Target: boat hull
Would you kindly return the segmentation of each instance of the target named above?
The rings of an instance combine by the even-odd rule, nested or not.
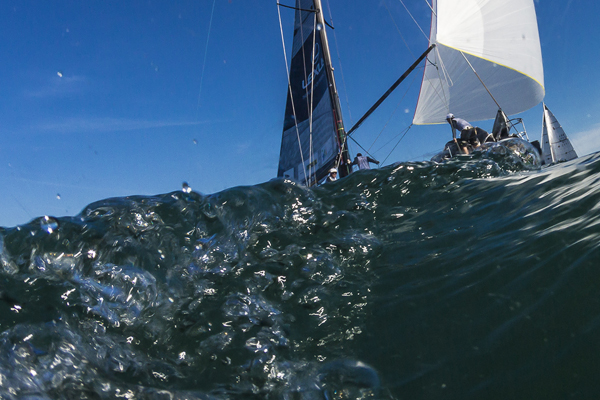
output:
[[[432,157],[431,161],[439,163],[454,159],[466,159],[470,160],[475,158],[480,159],[480,158],[506,161],[511,164],[519,164],[528,169],[537,169],[541,167],[541,155],[539,150],[531,143],[519,138],[513,137],[494,142],[488,142],[481,145],[474,149],[469,149],[471,153],[467,155],[458,153],[456,144],[449,142],[446,146],[444,150]]]

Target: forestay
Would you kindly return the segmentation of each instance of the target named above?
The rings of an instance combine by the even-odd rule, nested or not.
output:
[[[533,0],[433,0],[433,7],[430,43],[437,46],[428,58],[413,123],[418,124],[444,123],[448,111],[470,121],[474,121],[494,118],[499,105],[508,116],[524,111],[540,103],[544,96],[544,83],[542,59],[536,16]]]

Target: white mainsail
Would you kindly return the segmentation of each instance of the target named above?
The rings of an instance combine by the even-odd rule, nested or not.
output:
[[[428,57],[413,124],[428,124],[443,123],[448,112],[470,121],[475,121],[494,118],[499,105],[508,116],[524,111],[540,103],[545,94],[542,59],[536,15],[533,0],[433,0],[432,24],[429,44],[435,44],[436,48]]]
[[[556,118],[544,103],[544,112],[542,132],[541,143],[542,141],[542,152],[543,164],[547,165],[553,163],[560,161],[568,161],[578,157],[564,130]]]

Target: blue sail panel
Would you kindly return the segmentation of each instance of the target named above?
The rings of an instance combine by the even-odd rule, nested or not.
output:
[[[311,185],[323,179],[335,162],[340,146],[336,130],[336,117],[329,90],[330,86],[322,41],[319,29],[315,31],[316,23],[314,8],[313,0],[298,0],[296,14],[288,91],[278,171],[278,176],[295,180],[303,184]]]

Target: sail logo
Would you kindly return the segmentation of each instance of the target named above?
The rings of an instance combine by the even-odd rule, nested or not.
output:
[[[321,53],[318,41],[315,45],[315,52],[314,59],[318,60],[314,66],[313,70],[308,76],[306,80],[302,79],[302,89],[305,90],[311,85],[315,77],[316,77],[324,70],[325,66],[324,60],[321,56]]]
[[[308,120],[310,114],[323,98],[328,91],[327,68],[324,58],[324,49],[319,37],[311,33],[305,40],[303,44],[297,49],[292,59],[289,76],[290,84],[287,100],[284,122],[284,132],[294,126],[299,125]],[[293,137],[296,137],[294,132]]]

